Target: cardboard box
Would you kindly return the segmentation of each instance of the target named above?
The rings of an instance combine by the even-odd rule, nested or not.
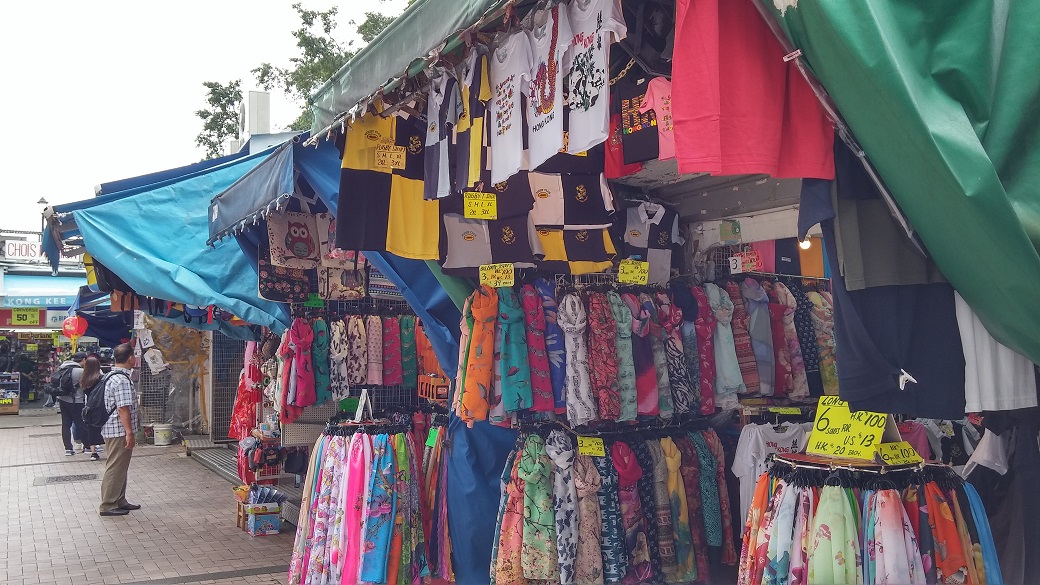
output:
[[[10,397],[0,398],[0,415],[8,414],[17,415],[19,411],[20,397],[16,396]]]
[[[247,522],[247,531],[252,537],[260,536],[275,535],[279,533],[281,520],[280,514],[277,513],[273,514],[249,514]]]
[[[277,503],[263,503],[261,504],[243,504],[244,511],[248,515],[278,514],[280,510],[280,505]]]

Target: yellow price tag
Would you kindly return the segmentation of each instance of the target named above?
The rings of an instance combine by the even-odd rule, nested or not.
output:
[[[801,414],[801,409],[794,407],[769,407],[767,411],[776,414],[793,415],[797,415]]]
[[[912,445],[905,441],[894,443],[884,443],[879,446],[878,455],[883,465],[913,465],[923,462],[923,458],[919,454]]]
[[[506,287],[510,287],[514,285],[515,277],[514,267],[512,263],[500,263],[498,264],[481,265],[479,268],[479,281],[481,285],[486,285],[493,288]]]
[[[32,343],[34,344],[26,344],[25,348],[27,352],[37,352],[39,348],[38,344]]]
[[[402,169],[406,168],[406,149],[402,146],[397,146],[391,142],[384,142],[376,145],[375,160],[375,165],[377,168],[390,169]]]
[[[577,438],[578,442],[578,454],[591,456],[602,457],[606,455],[604,442],[602,438],[580,436]]]
[[[464,201],[464,217],[468,219],[489,220],[494,220],[498,219],[497,208],[497,197],[495,193],[467,191],[463,193]]]
[[[864,411],[851,412],[847,403],[834,396],[824,396],[820,398],[807,453],[868,460],[873,460],[887,423],[887,414]]]
[[[11,316],[11,324],[17,326],[36,326],[40,325],[40,310],[33,308],[13,308]]]
[[[649,278],[649,262],[635,260],[633,259],[625,259],[620,262],[618,278],[618,282],[624,284],[647,285]]]

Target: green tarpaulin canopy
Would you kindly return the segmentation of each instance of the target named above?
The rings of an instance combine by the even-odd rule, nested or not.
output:
[[[1040,0],[953,0],[946,2],[907,2],[892,0],[757,0],[769,9],[827,90],[945,276],[964,297],[999,341],[1040,363],[1040,257],[1040,81],[1037,53],[1040,43]]]

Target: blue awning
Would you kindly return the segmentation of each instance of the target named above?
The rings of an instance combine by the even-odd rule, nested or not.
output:
[[[247,156],[249,150],[244,150],[239,153],[207,160],[192,164],[120,180],[100,184],[95,189],[95,194],[99,196],[110,194],[155,184],[212,168]]]
[[[288,141],[275,148],[269,157],[247,173],[225,190],[214,197],[209,206],[209,244],[255,224],[268,213],[285,205],[294,192],[293,151],[293,141]]]
[[[5,308],[28,307],[67,309],[74,304],[78,296],[80,287],[86,285],[86,277],[55,277],[47,275],[18,275],[8,274],[3,277],[4,289],[3,301],[0,305]]]

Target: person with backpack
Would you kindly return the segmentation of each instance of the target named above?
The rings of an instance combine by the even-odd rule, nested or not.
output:
[[[97,386],[102,377],[101,363],[97,355],[91,353],[81,362],[82,372],[78,386],[79,392],[85,396],[85,403],[89,398],[90,392]],[[81,410],[81,415],[77,424],[82,430],[84,450],[91,449],[90,459],[97,462],[100,458],[99,447],[105,443],[99,427],[87,425],[83,419]]]
[[[137,392],[131,379],[131,375],[135,360],[132,345],[125,343],[114,348],[113,354],[115,365],[110,372],[101,377],[89,393],[83,415],[85,425],[99,429],[105,441],[106,467],[102,480],[99,513],[102,517],[126,515],[131,511],[140,509],[141,505],[130,503],[126,498],[127,474],[135,443],[135,435],[140,429],[140,417]]]
[[[67,360],[62,363],[50,378],[49,393],[58,403],[62,420],[61,429],[61,434],[66,456],[75,456],[73,441],[85,444],[85,429],[82,419],[82,412],[85,400],[85,395],[79,387],[83,371],[82,364],[87,355],[82,352],[77,352]]]

